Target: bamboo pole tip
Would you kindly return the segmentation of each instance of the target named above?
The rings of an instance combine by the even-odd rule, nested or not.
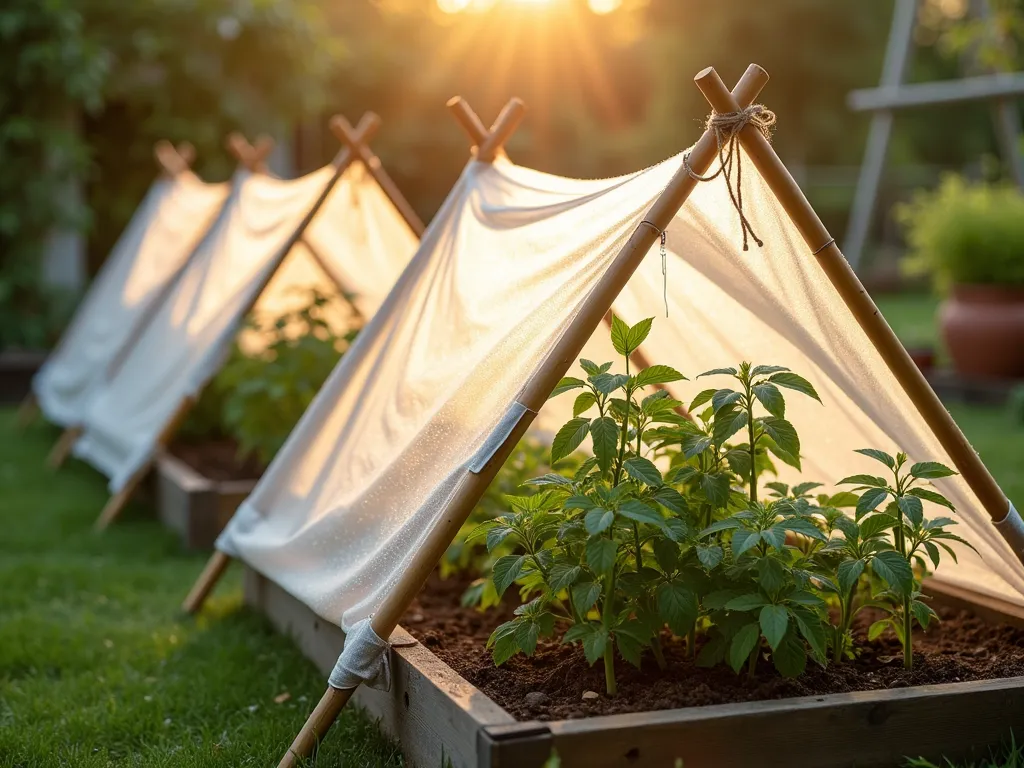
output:
[[[716,69],[712,66],[710,66],[703,69],[694,77],[694,81],[699,84],[699,83],[707,78],[717,75]]]
[[[266,134],[261,134],[257,137],[254,148],[259,157],[264,158],[272,152],[276,144],[275,140],[270,136]]]
[[[232,131],[225,137],[225,146],[227,150],[238,157],[242,148],[248,145],[248,142],[242,134],[238,131]]]
[[[694,79],[696,84],[715,112],[726,113],[733,111],[736,103],[732,94],[713,67],[709,67],[697,75]]]
[[[446,108],[453,110],[458,109],[465,108],[465,101],[461,96],[457,95],[450,98],[446,103]]]
[[[377,131],[381,125],[382,121],[379,115],[369,110],[368,112],[364,113],[360,121],[360,126],[363,132],[371,135]]]
[[[196,150],[193,144],[187,141],[182,141],[177,146],[177,152],[187,166],[191,166],[196,157]]]
[[[331,132],[340,140],[345,141],[352,131],[352,126],[344,115],[336,114],[330,118],[329,125]]]

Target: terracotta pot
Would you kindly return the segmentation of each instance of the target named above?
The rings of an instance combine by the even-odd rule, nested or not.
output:
[[[980,285],[956,285],[952,294],[940,307],[940,323],[943,336],[956,370],[966,376],[990,378],[1024,378],[1024,288]]]
[[[920,370],[924,373],[928,373],[934,367],[935,361],[935,350],[930,347],[908,347],[907,351],[911,358]]]

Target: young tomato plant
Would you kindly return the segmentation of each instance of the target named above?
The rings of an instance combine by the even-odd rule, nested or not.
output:
[[[573,418],[554,435],[552,465],[573,453],[589,435],[594,455],[580,466],[571,478],[551,473],[529,483],[542,489],[533,496],[508,497],[513,510],[477,529],[486,535],[489,550],[512,542],[513,553],[496,560],[491,574],[498,596],[516,581],[526,602],[513,620],[498,627],[489,640],[497,664],[518,652],[533,653],[537,638],[553,634],[557,623],[565,626],[562,642],[580,642],[590,664],[603,658],[607,693],[616,693],[614,665],[615,653],[639,667],[644,650],[651,649],[660,666],[664,664],[659,635],[663,624],[686,635],[697,617],[697,597],[672,554],[691,531],[686,498],[664,481],[661,471],[646,455],[644,435],[652,425],[675,420],[678,403],[661,390],[644,395],[645,388],[685,378],[669,366],[653,366],[634,374],[630,372],[630,356],[650,333],[651,319],[631,327],[613,317],[612,343],[625,362],[625,373],[612,373],[612,363],[580,362],[588,379],[567,377],[560,382],[551,396],[577,390]]]
[[[840,590],[853,584],[867,567],[887,586],[876,597],[872,604],[885,610],[890,616],[873,624],[869,631],[869,639],[874,639],[888,628],[893,628],[903,648],[905,669],[911,669],[913,664],[912,631],[915,619],[925,629],[937,616],[923,601],[913,566],[917,564],[923,574],[927,569],[924,552],[934,567],[938,567],[942,550],[956,560],[956,554],[947,542],[955,541],[970,547],[969,543],[948,530],[956,521],[943,517],[925,520],[923,502],[936,504],[955,512],[953,504],[939,492],[918,486],[919,482],[956,475],[954,471],[937,462],[916,463],[907,468],[908,456],[899,452],[895,457],[876,449],[859,449],[858,453],[869,457],[886,466],[891,479],[867,474],[859,474],[844,478],[839,484],[853,484],[860,493],[854,527],[848,526],[850,541],[842,550],[846,557],[840,564],[838,578]],[[888,500],[883,512],[878,507]],[[879,537],[888,534],[884,541]]]
[[[796,391],[820,401],[815,389],[806,379],[781,366],[765,365],[754,366],[744,361],[738,369],[732,368],[715,369],[701,374],[697,378],[714,375],[728,375],[740,383],[740,390],[726,388],[705,390],[698,395],[691,408],[710,402],[715,414],[715,436],[720,444],[742,430],[746,430],[747,443],[738,449],[748,455],[742,463],[738,456],[732,459],[737,470],[746,469],[750,502],[758,502],[758,448],[766,449],[787,464],[800,470],[800,444],[796,429],[785,418],[786,403],[779,387]],[[755,406],[759,403],[768,412],[767,416],[754,417]],[[736,466],[741,463],[746,467]]]

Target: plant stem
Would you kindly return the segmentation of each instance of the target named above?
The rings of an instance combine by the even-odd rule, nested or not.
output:
[[[601,618],[603,627],[607,636],[607,640],[604,655],[604,660],[606,687],[606,691],[609,696],[614,696],[617,690],[614,669],[614,644],[610,632],[613,617],[614,605],[615,570],[614,566],[607,575],[605,585],[605,595],[602,604]]]
[[[748,662],[748,679],[754,680],[758,653],[760,649],[760,643],[758,642],[752,650]]]
[[[913,662],[912,639],[912,613],[911,609],[912,597],[908,595],[903,599],[904,640],[903,644],[904,656],[904,667],[908,670],[912,669]]]
[[[689,654],[691,658],[695,658],[696,654],[696,649],[695,645],[696,641],[696,628],[695,626],[690,629],[687,638],[687,642],[688,646]]]
[[[667,662],[664,655],[660,636],[656,635],[652,647],[653,654],[660,669],[664,671],[667,667]]]
[[[635,551],[636,569],[638,576],[642,569],[642,554],[639,530],[639,524],[635,521],[633,521],[632,526],[633,527]]]
[[[610,637],[604,651],[604,664],[606,687],[606,691],[609,696],[615,696],[617,692],[617,688],[614,667],[614,645]]]
[[[750,458],[751,463],[750,470],[750,500],[753,504],[757,502],[757,486],[756,453],[754,436],[753,407],[752,396],[749,384],[745,384],[746,389],[748,428],[748,434]]]
[[[627,383],[625,391],[625,412],[623,420],[620,442],[618,459],[614,475],[613,488],[619,484],[625,456],[625,451],[628,434],[630,404],[632,395],[632,391]],[[629,355],[625,356],[625,371],[627,378],[629,375]]]

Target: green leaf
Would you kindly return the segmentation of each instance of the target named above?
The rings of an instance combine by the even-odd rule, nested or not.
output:
[[[919,479],[938,479],[952,476],[957,474],[956,472],[942,464],[937,462],[923,462],[912,465],[910,472],[912,477]]]
[[[498,595],[501,596],[504,592],[520,575],[527,558],[522,555],[508,555],[500,558],[496,561],[492,569],[492,578]]]
[[[666,365],[653,365],[642,370],[635,377],[634,384],[639,387],[670,383],[677,381],[686,380],[686,377],[675,369]]]
[[[549,395],[549,399],[557,396],[565,392],[585,386],[585,382],[579,378],[571,377],[563,377]]]
[[[777,605],[765,605],[759,613],[759,623],[763,634],[773,651],[777,649],[785,635],[789,620],[789,613],[785,607]]]
[[[604,538],[595,537],[588,540],[586,547],[586,558],[588,566],[597,574],[604,575],[611,571],[615,564],[617,549],[617,545],[615,541]]]
[[[892,624],[891,620],[886,618],[877,621],[870,625],[867,635],[869,641],[873,641],[880,637],[887,628]]]
[[[726,407],[734,405],[742,399],[742,393],[729,389],[720,389],[715,392],[712,398],[712,406],[715,414]]]
[[[599,583],[587,581],[575,584],[571,589],[572,600],[577,611],[584,615],[597,601],[601,593],[601,587]]]
[[[936,492],[927,489],[917,488],[912,488],[906,492],[912,496],[943,506],[955,512],[954,505],[942,495]]]
[[[827,536],[823,531],[808,518],[789,518],[777,524],[774,527],[784,531],[791,531],[823,542],[827,541]]]
[[[631,633],[623,631],[623,627],[618,627],[614,632],[614,640],[616,649],[621,657],[639,670],[642,665],[642,654],[645,648],[649,647],[648,643],[639,641],[636,636]]]
[[[633,351],[629,346],[630,327],[622,320],[618,316],[613,314],[611,324],[611,339],[614,349],[621,355],[626,356]]]
[[[816,657],[821,661],[825,659],[827,652],[826,630],[818,616],[811,612],[801,609],[793,611],[793,615],[796,620],[800,633],[807,641]]]
[[[759,421],[763,429],[781,449],[796,459],[800,454],[800,442],[796,431],[792,424],[784,419],[773,417],[763,417]]]
[[[582,639],[582,644],[587,661],[592,665],[604,655],[609,639],[608,631],[603,627],[597,626],[593,631],[585,635]]]
[[[580,358],[580,367],[590,376],[594,376],[607,371],[613,364],[609,362],[599,366],[591,361],[586,359]]]
[[[785,585],[785,570],[780,562],[776,559],[772,557],[762,557],[758,564],[758,581],[762,588],[770,594],[775,594]]]
[[[492,657],[496,666],[500,666],[521,650],[516,637],[519,621],[510,621],[498,627],[488,640],[488,645],[493,647]]]
[[[913,616],[923,628],[927,629],[931,621],[938,619],[937,614],[925,603],[920,600],[914,600],[911,604],[911,612]]]
[[[867,449],[856,449],[855,452],[872,458],[886,465],[891,469],[895,469],[896,463],[895,459],[890,455],[883,451],[875,449],[865,448]]]
[[[553,441],[551,452],[551,460],[552,464],[569,455],[579,446],[588,433],[590,426],[590,420],[585,418],[574,418],[565,424],[556,434]]]
[[[751,378],[757,377],[790,370],[789,368],[783,366],[767,365],[758,365],[751,370],[750,374]]]
[[[666,537],[656,537],[651,544],[657,563],[666,574],[672,573],[677,567],[679,552],[679,545]]]
[[[591,377],[591,382],[596,389],[603,394],[608,395],[625,386],[629,382],[629,377],[623,374],[602,373]]]
[[[574,401],[573,410],[573,416],[578,417],[596,404],[597,400],[596,396],[589,390],[578,395]]]
[[[859,528],[860,536],[862,540],[867,540],[877,535],[894,527],[898,523],[893,516],[885,514],[876,514],[864,519]]]
[[[784,387],[801,393],[816,399],[820,404],[821,400],[812,384],[802,377],[789,371],[773,374],[768,381],[777,386]]]
[[[661,473],[655,465],[649,460],[642,457],[635,456],[627,459],[623,462],[623,467],[629,476],[638,481],[648,486],[656,488],[664,484]]]
[[[631,353],[640,347],[649,334],[653,323],[654,317],[641,320],[636,324],[629,328],[627,336],[628,351]]]
[[[727,659],[730,666],[738,674],[748,660],[755,647],[760,641],[760,629],[758,623],[750,623],[741,628],[733,637],[728,650]]]
[[[655,525],[660,527],[664,525],[665,521],[664,517],[655,509],[646,504],[635,499],[631,499],[622,503],[619,507],[618,511],[620,515],[636,522]]]
[[[887,481],[883,478],[866,474],[857,474],[842,478],[836,485],[849,484],[861,485],[881,488],[887,487]]]
[[[701,489],[704,493],[709,503],[716,508],[724,508],[728,502],[730,487],[730,479],[728,475],[724,473],[707,473],[702,475],[701,480]]]
[[[598,461],[598,465],[603,473],[608,471],[617,453],[618,426],[612,418],[606,416],[595,419],[590,424],[590,432],[592,440],[594,453]]]
[[[856,508],[856,516],[858,520],[864,515],[873,510],[883,501],[884,501],[889,494],[888,490],[879,488],[871,488],[862,494]]]
[[[897,502],[899,508],[915,528],[923,522],[923,504],[919,497],[906,495],[898,498]]]
[[[845,560],[840,563],[837,570],[838,583],[845,599],[849,596],[851,591],[857,583],[865,568],[866,562],[862,559],[856,560]]]
[[[706,403],[710,402],[711,399],[717,390],[715,389],[706,389],[699,393],[690,404],[688,410],[692,413],[696,413],[698,408]]]
[[[714,569],[717,565],[721,563],[724,557],[724,552],[722,547],[717,545],[711,546],[697,546],[696,548],[698,559],[704,568],[710,571]]]
[[[731,545],[734,558],[738,558],[758,544],[761,539],[761,535],[757,532],[744,529],[738,529],[733,535]]]
[[[588,533],[592,535],[596,535],[601,533],[608,529],[612,524],[614,520],[614,511],[599,508],[595,508],[587,512],[584,518],[584,526]]]
[[[887,550],[877,553],[871,561],[871,566],[876,575],[889,585],[889,587],[899,594],[904,595],[911,593],[914,586],[914,574],[910,562],[899,553],[891,550]]]
[[[722,531],[738,529],[742,526],[742,522],[734,518],[727,518],[722,520],[716,521],[701,531],[698,535],[699,538],[704,538],[714,533]]]
[[[734,368],[719,368],[707,371],[698,375],[697,378],[714,375],[729,375],[736,376],[738,371]]]
[[[512,533],[512,529],[504,526],[498,526],[488,530],[486,538],[486,547],[488,552],[492,552],[506,538]]]
[[[800,676],[806,669],[807,654],[803,643],[791,627],[777,648],[773,651],[772,660],[777,671],[785,677],[792,678]]]
[[[763,383],[754,386],[752,389],[753,393],[769,413],[781,419],[785,417],[785,400],[778,388],[774,385],[770,383]]]
[[[687,500],[675,489],[668,485],[661,485],[653,494],[653,499],[658,503],[675,513],[680,514],[684,514],[688,511],[689,507]]]
[[[532,656],[535,652],[540,633],[540,626],[536,623],[532,621],[522,621],[518,623],[515,636],[516,641],[523,653],[528,656]]]
[[[660,584],[656,591],[658,609],[660,616],[676,635],[685,636],[690,630],[696,621],[698,613],[697,598],[691,590],[681,584],[673,582],[668,582]]]
[[[751,593],[736,597],[728,601],[725,605],[726,610],[737,611],[750,611],[765,606],[767,601],[760,593]]]
[[[748,415],[746,411],[737,412],[729,410],[723,410],[723,412],[716,415],[714,423],[713,436],[714,443],[719,446],[723,445],[734,435],[748,425]]]
[[[572,510],[576,509],[581,510],[589,510],[594,508],[598,505],[589,498],[583,495],[572,495],[562,505],[565,510]]]
[[[813,482],[804,482],[794,486],[792,490],[794,497],[803,497],[809,494],[810,491],[823,486],[823,483]]]
[[[575,583],[583,570],[579,566],[562,563],[556,563],[550,569],[548,581],[549,587],[555,592],[566,589]]]

